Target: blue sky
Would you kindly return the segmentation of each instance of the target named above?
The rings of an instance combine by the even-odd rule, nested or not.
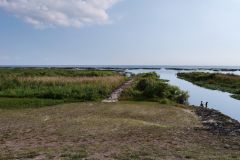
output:
[[[63,8],[55,5],[53,0],[32,0],[23,5],[21,0],[0,0],[0,65],[240,65],[240,1],[236,0],[129,0],[89,0],[88,4],[76,6],[74,0],[58,0],[72,3]],[[45,14],[42,10],[37,12],[35,7],[39,5],[48,7],[49,14]],[[24,6],[24,8],[19,8],[19,6]],[[16,5],[7,3],[16,3]]]

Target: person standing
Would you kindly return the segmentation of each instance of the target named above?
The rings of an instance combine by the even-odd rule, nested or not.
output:
[[[200,107],[204,107],[203,102],[202,100],[200,106]]]
[[[205,107],[208,108],[208,102],[206,102]]]

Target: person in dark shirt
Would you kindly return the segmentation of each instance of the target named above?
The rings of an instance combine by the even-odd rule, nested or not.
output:
[[[208,108],[208,102],[206,102],[205,107]]]
[[[200,107],[204,107],[203,102],[202,100],[200,106]]]

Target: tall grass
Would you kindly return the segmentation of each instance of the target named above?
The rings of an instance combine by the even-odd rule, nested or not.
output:
[[[41,76],[39,77],[46,76],[52,77],[56,76],[75,77],[81,77],[83,76],[92,77],[113,76],[118,75],[118,73],[113,71],[101,70],[85,70],[67,69],[49,68],[50,69],[44,68],[43,69],[37,68],[21,68],[7,69],[1,68],[0,71],[0,75],[3,76],[19,76],[28,77]]]
[[[17,77],[17,80],[21,82],[22,83],[26,82],[29,83],[52,83],[56,84],[57,83],[61,84],[72,83],[84,84],[89,83],[105,83],[107,82],[111,84],[114,83],[119,82],[117,81],[122,80],[123,77],[119,75],[115,75],[117,76],[113,76],[97,77],[65,77],[61,76],[55,77],[50,77],[46,76],[42,77]]]
[[[107,71],[89,71],[85,70],[83,71],[75,70],[52,69],[54,70],[46,69],[26,69],[6,70],[1,69],[0,72],[5,72],[0,77],[0,97],[17,98],[30,98],[51,99],[56,100],[79,101],[96,101],[102,99],[106,97],[116,88],[124,82],[125,78],[115,72]],[[41,76],[38,74],[42,74]]]
[[[48,78],[50,77],[44,78],[46,77],[36,78],[9,78],[1,81],[0,86],[0,97],[29,98],[39,98],[62,99],[75,99],[85,101],[94,100],[98,100],[103,98],[110,94],[112,90],[119,86],[125,79],[121,76],[115,76],[117,77],[111,76],[113,77],[93,77],[83,78],[61,77],[55,78],[57,77]]]

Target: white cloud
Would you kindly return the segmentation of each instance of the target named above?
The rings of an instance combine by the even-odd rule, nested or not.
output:
[[[115,4],[121,0],[0,0],[0,7],[12,13],[26,22],[31,24],[37,28],[53,27],[57,26],[72,27],[81,27],[85,25],[101,24],[105,24],[109,22],[109,16],[107,10]]]

